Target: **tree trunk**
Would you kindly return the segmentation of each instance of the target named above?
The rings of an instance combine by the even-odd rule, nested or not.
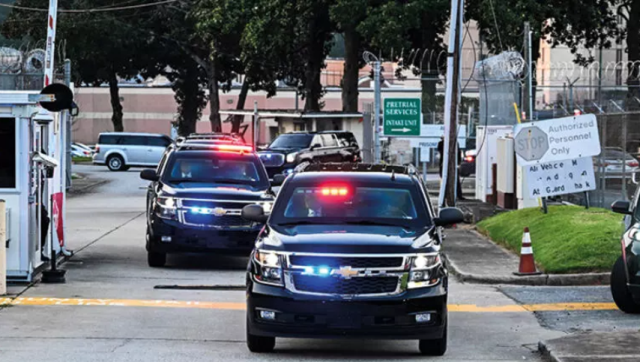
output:
[[[209,118],[212,132],[221,132],[222,129],[220,113],[219,88],[217,77],[217,72],[216,65],[214,60],[210,60],[208,70],[207,72],[208,78],[209,96],[210,114]]]
[[[120,101],[118,81],[115,71],[111,70],[109,76],[109,82],[110,98],[112,109],[112,121],[114,128],[115,132],[124,132],[123,119],[123,107]]]
[[[236,108],[238,110],[242,110],[244,109],[249,89],[249,83],[247,78],[245,76],[242,86],[238,99],[238,102]],[[232,128],[231,133],[240,133],[240,126],[244,120],[244,116],[240,115],[236,115],[232,120]]]
[[[307,57],[304,86],[305,104],[304,111],[318,112],[321,110],[320,99],[322,96],[322,85],[320,79],[321,73],[324,63],[324,53],[325,37],[322,31],[316,23],[319,20],[312,20],[309,33],[312,37],[309,47],[306,53]]]
[[[180,93],[180,97],[176,97],[179,104],[178,129],[178,134],[181,136],[188,136],[188,135],[196,132],[196,124],[200,117],[202,104],[199,95],[200,90],[199,77],[199,67],[194,63],[193,66],[189,66],[184,72],[184,79],[176,82],[179,88],[176,91],[176,96]]]
[[[629,110],[636,110],[640,108],[640,105],[635,98],[640,98],[640,65],[637,63],[640,62],[640,0],[635,0],[631,2],[629,9],[629,16],[627,24],[627,40],[629,68],[628,71],[629,73],[627,81],[628,90],[627,95],[628,99],[627,106]]]
[[[342,110],[345,112],[358,112],[358,90],[360,55],[361,41],[360,36],[354,28],[349,28],[344,30],[345,52],[345,58],[342,82],[342,101],[343,105]]]

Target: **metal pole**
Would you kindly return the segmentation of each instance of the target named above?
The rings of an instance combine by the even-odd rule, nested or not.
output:
[[[380,125],[381,96],[380,74],[381,70],[381,65],[380,61],[376,60],[373,64],[374,78],[374,121],[375,143],[374,147],[375,153],[374,163],[381,163]]]
[[[585,207],[588,211],[589,209],[589,191],[585,191],[584,194],[584,201]]]
[[[4,200],[0,200],[0,296],[5,295],[6,293],[6,242],[7,238],[6,231],[6,206]]]
[[[598,78],[598,103],[599,107],[602,107],[602,68],[603,54],[603,50],[602,39],[600,39],[599,51]]]
[[[622,118],[623,122],[622,126],[623,144],[622,148],[623,150],[622,161],[621,159],[622,165],[622,196],[624,200],[628,200],[629,198],[627,194],[627,187],[626,162],[627,143],[627,116],[625,112]]]
[[[418,168],[420,163],[419,164],[420,154],[420,148],[414,148],[414,157],[415,161],[414,166],[415,164],[416,170]]]
[[[66,168],[66,186],[67,191],[71,187],[72,181],[72,171],[71,138],[72,127],[71,126],[71,115],[69,111],[65,110],[63,114],[64,118],[64,132],[66,155],[65,170]],[[71,62],[68,58],[64,62],[64,81],[67,86],[71,86]]]
[[[534,106],[533,81],[533,70],[532,47],[532,33],[529,22],[525,22],[525,30],[527,37],[528,51],[527,49],[528,63],[528,85],[529,101],[528,114],[529,120],[534,120]]]
[[[254,118],[252,123],[253,125],[253,144],[254,150],[257,150],[259,137],[258,139],[259,121],[258,105],[257,101],[254,101]]]

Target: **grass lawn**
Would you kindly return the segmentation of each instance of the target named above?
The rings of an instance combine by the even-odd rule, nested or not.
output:
[[[92,162],[92,157],[73,157],[72,160],[72,162],[77,163],[88,162]]]
[[[553,273],[608,272],[621,252],[619,241],[623,231],[622,216],[605,209],[593,208],[587,210],[583,207],[573,206],[550,206],[548,214],[544,214],[537,208],[526,209],[502,213],[496,216],[483,220],[477,225],[480,232],[519,255],[524,227],[529,227],[536,263],[544,272]]]

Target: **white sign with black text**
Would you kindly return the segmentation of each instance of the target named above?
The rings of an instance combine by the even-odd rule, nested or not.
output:
[[[596,116],[592,114],[586,114],[578,116],[561,118],[535,122],[522,123],[515,126],[515,151],[517,155],[518,164],[522,166],[580,158],[599,155],[601,150]]]
[[[556,161],[527,166],[524,167],[530,197],[535,198],[582,192],[594,190],[596,187],[592,157],[585,157],[580,159]]]

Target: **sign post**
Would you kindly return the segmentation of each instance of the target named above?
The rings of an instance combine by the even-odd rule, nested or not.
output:
[[[408,99],[388,98],[384,100],[384,136],[420,136],[421,124],[421,98],[416,98]]]

